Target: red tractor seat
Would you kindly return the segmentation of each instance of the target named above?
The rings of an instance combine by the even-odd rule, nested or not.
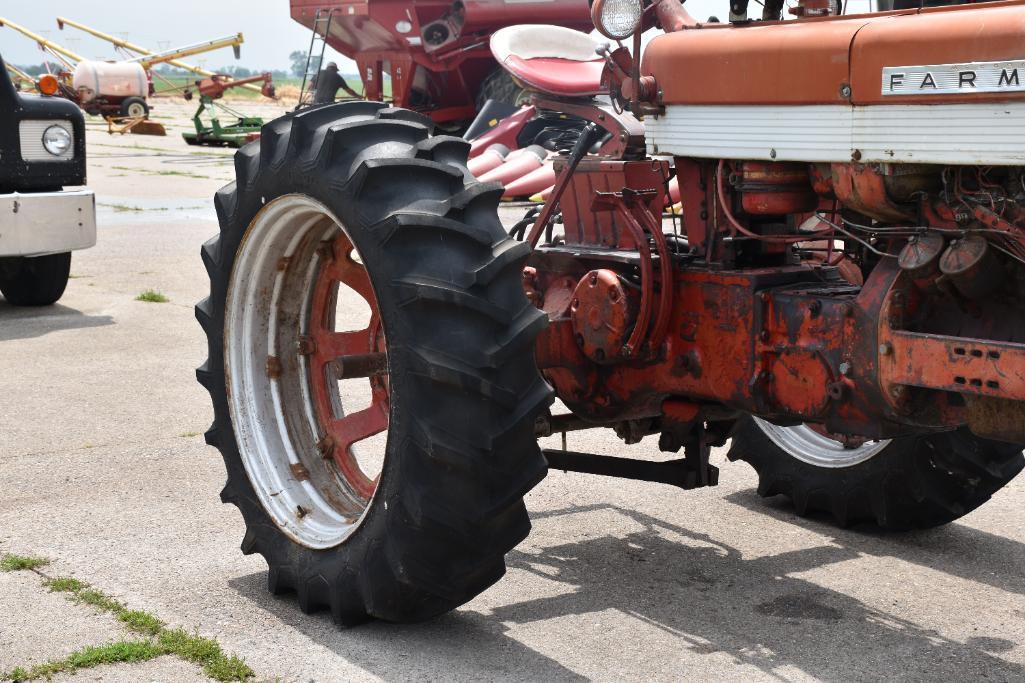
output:
[[[589,97],[604,93],[601,83],[605,60],[595,51],[604,44],[581,32],[563,27],[548,25],[519,25],[501,29],[493,34],[490,43],[491,50],[497,61],[518,80],[533,88],[549,94],[568,97]]]

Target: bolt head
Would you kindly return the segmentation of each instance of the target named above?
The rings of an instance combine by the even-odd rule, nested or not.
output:
[[[892,344],[888,342],[885,342],[880,345],[878,350],[880,355],[889,355],[893,350]]]

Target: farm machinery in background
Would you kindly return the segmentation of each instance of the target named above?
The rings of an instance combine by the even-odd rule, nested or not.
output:
[[[220,102],[226,91],[252,84],[263,83],[260,91],[263,96],[275,99],[275,90],[270,72],[261,75],[235,80],[227,80],[216,74],[210,77],[195,82],[195,90],[199,93],[200,105],[193,117],[196,132],[186,132],[181,135],[189,145],[221,146],[238,147],[257,138],[264,123],[263,118],[246,116]],[[185,99],[191,100],[193,96],[191,88],[184,91]]]
[[[13,84],[16,90],[20,91],[24,88],[28,88],[33,90],[37,90],[37,80],[25,72],[10,64],[5,64],[6,71],[9,73]]]
[[[403,0],[370,0],[364,3],[330,2],[323,0],[290,0],[291,18],[314,31],[307,66],[307,85],[321,63],[325,45],[356,61],[366,100],[389,100],[396,106],[422,112],[447,131],[464,129],[488,99],[506,102],[512,110],[520,89],[498,65],[488,46],[491,34],[504,27],[526,23],[548,23],[586,31],[592,30],[587,4],[578,0],[524,0],[512,3],[501,0],[429,0],[413,3]],[[385,98],[385,79],[390,79],[391,98]]]
[[[88,114],[102,116],[111,126],[120,125],[119,131],[156,135],[166,135],[162,125],[148,120],[150,108],[147,98],[155,92],[153,81],[155,66],[166,63],[181,64],[181,58],[227,47],[233,48],[237,59],[244,39],[241,33],[160,52],[134,55],[120,61],[88,60],[66,48],[6,19],[0,18],[0,27],[7,26],[37,43],[41,50],[56,60],[60,65],[50,75],[56,79],[56,91],[48,94],[58,94],[76,103]],[[80,25],[61,19],[59,23],[62,29],[65,23],[87,30]],[[123,40],[114,44],[135,51],[142,48],[128,48]],[[99,32],[89,30],[94,36],[103,37]]]
[[[128,56],[134,55],[151,56],[155,54],[154,52],[125,40],[90,27],[79,22],[63,17],[57,17],[58,29],[63,30],[67,26],[77,29],[102,40],[111,43],[115,49]],[[212,77],[216,75],[221,81],[230,82],[232,78],[182,61],[178,58],[166,60],[166,64],[203,77]],[[247,90],[256,93],[262,92],[262,88],[251,84],[241,86]],[[238,34],[238,44],[241,45],[242,35]],[[236,58],[238,58],[237,46],[232,46],[236,48]],[[159,90],[156,94],[163,94]],[[172,90],[176,88],[172,84]]]

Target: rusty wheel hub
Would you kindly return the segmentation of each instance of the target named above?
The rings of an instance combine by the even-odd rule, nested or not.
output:
[[[295,541],[312,548],[330,548],[342,542],[358,526],[373,499],[383,466],[390,412],[387,349],[379,309],[369,274],[342,223],[324,205],[302,195],[287,195],[268,204],[254,219],[239,250],[227,298],[225,329],[226,368],[229,379],[229,399],[240,455],[256,492],[272,520]]]

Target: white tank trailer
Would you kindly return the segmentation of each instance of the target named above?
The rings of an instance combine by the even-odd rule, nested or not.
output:
[[[130,62],[110,62],[83,60],[75,68],[72,75],[72,86],[81,107],[91,114],[106,114],[119,113],[125,116],[143,116],[147,113],[146,98],[149,93],[149,80],[145,69],[141,64]]]

